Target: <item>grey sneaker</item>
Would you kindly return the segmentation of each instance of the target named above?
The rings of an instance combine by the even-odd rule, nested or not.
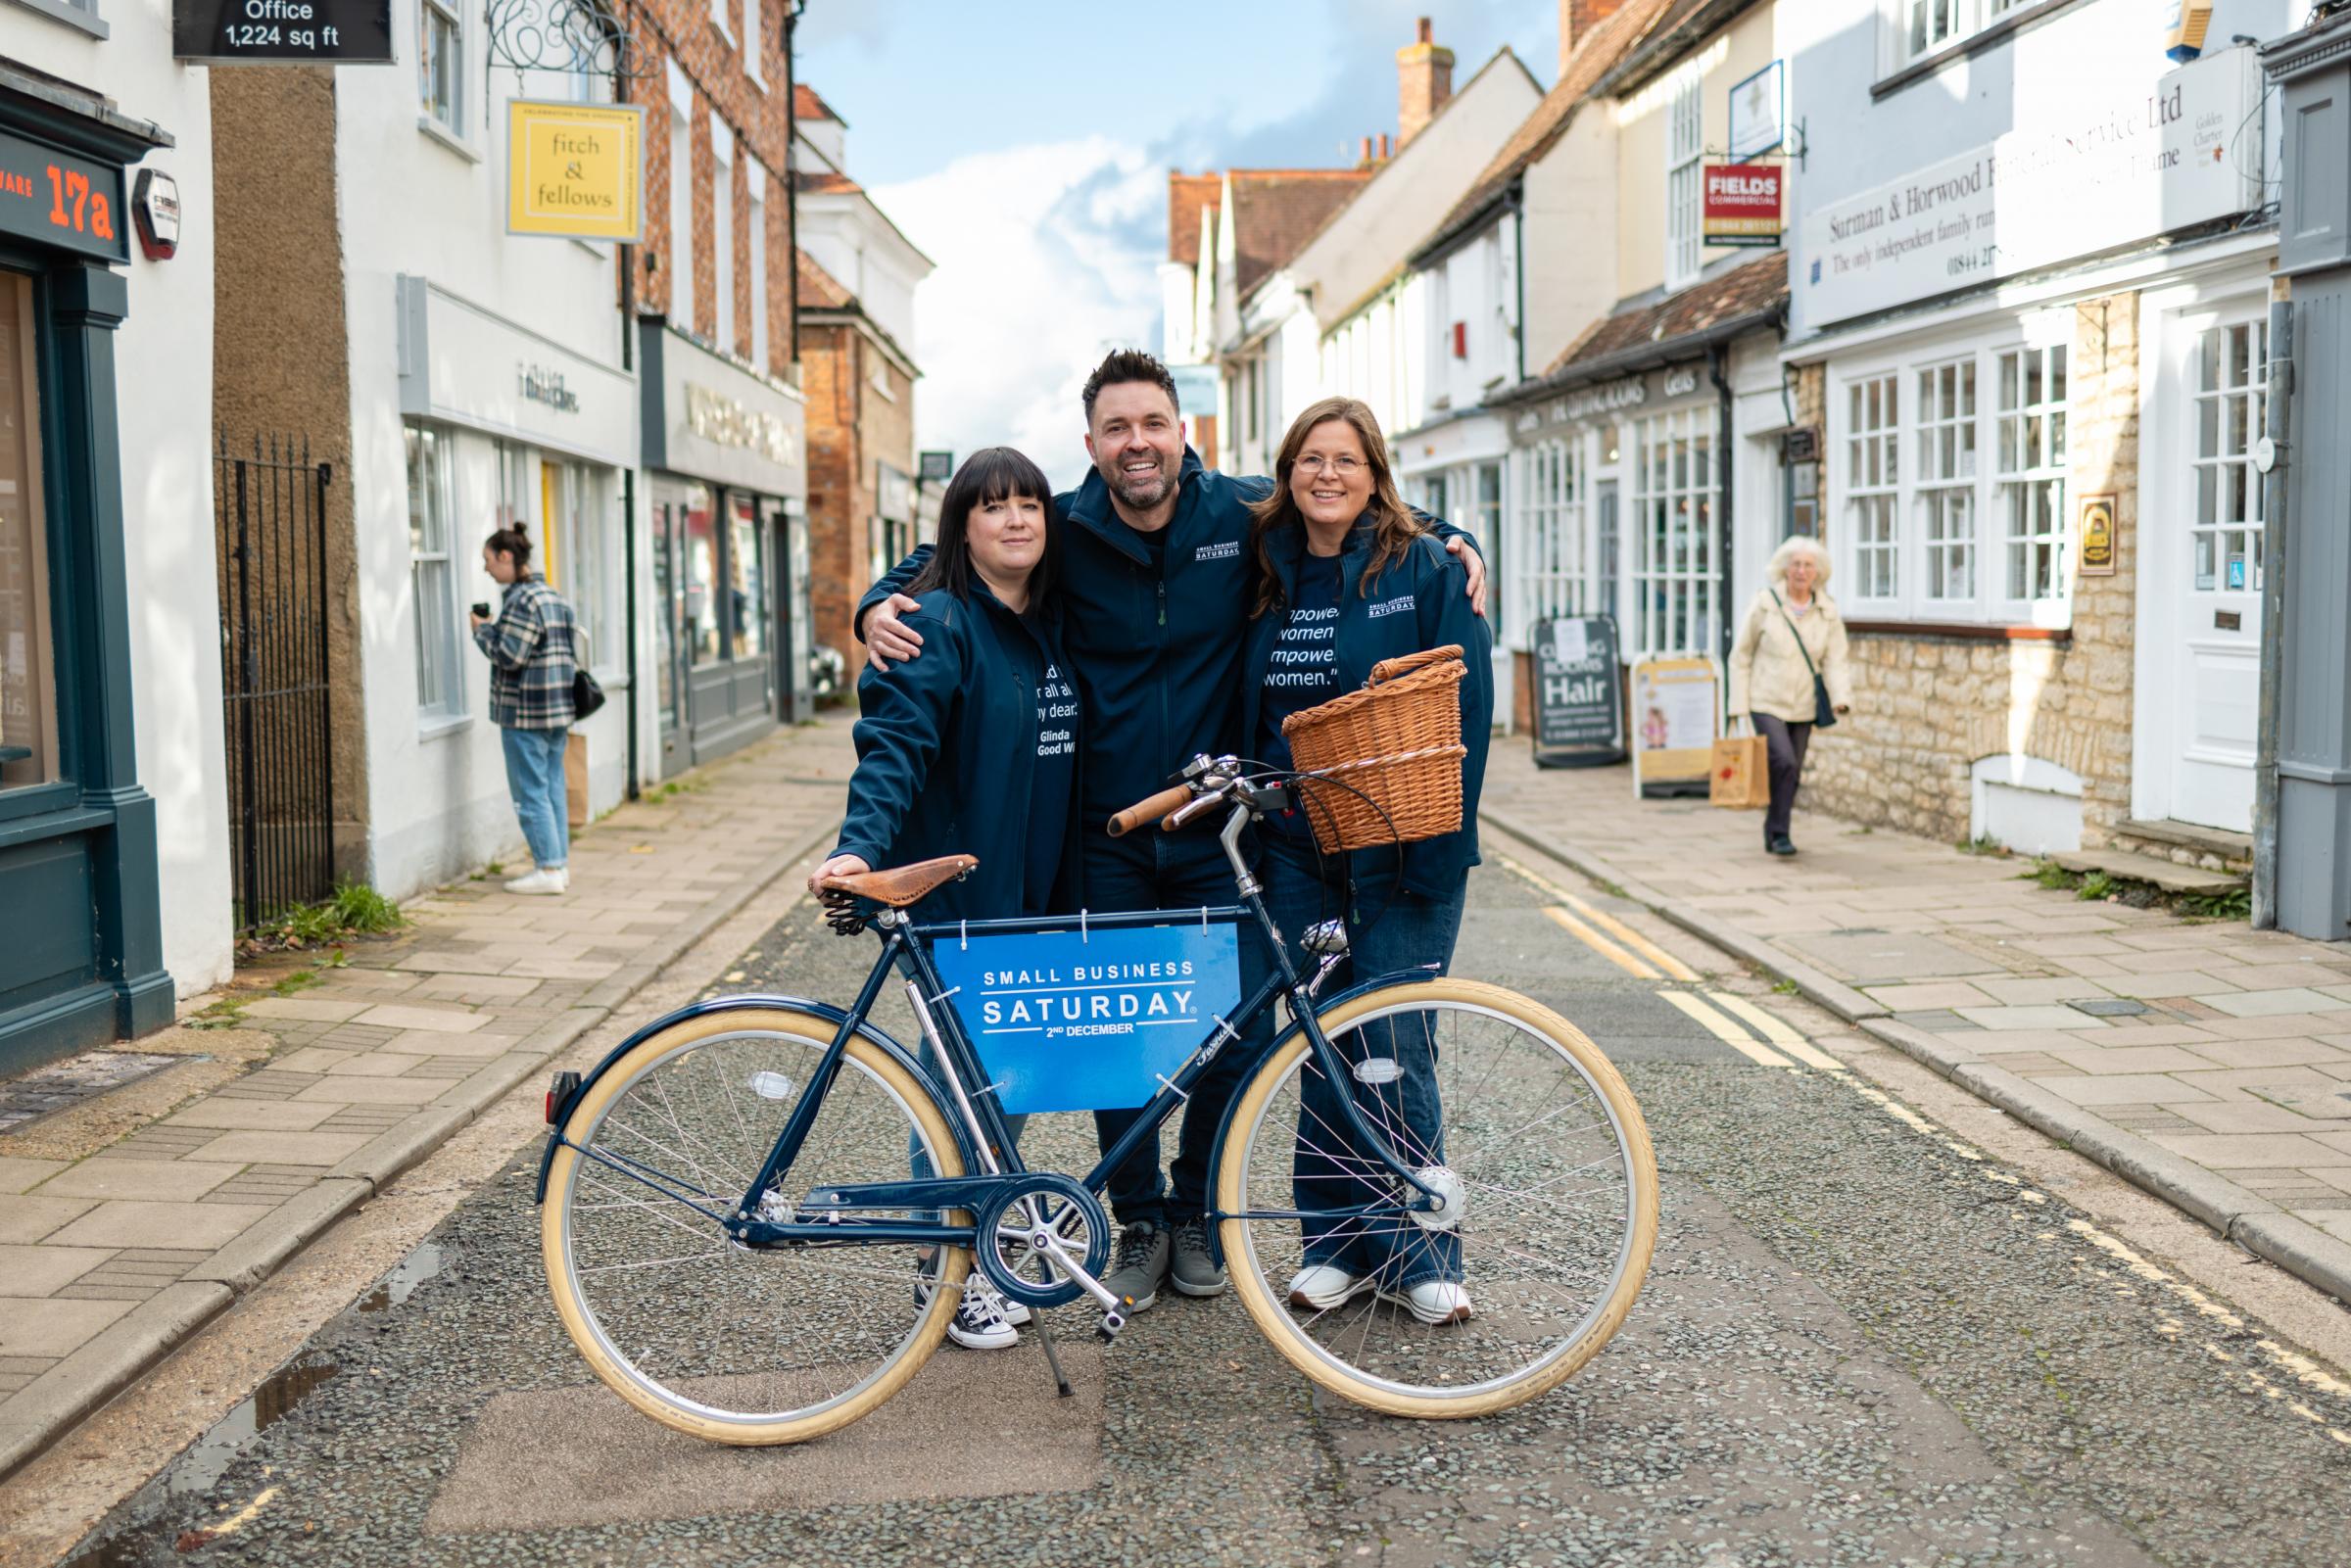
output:
[[[1228,1285],[1225,1273],[1216,1262],[1204,1218],[1196,1217],[1178,1223],[1174,1227],[1171,1283],[1179,1294],[1194,1298],[1208,1298],[1223,1294]]]
[[[1114,1251],[1113,1269],[1102,1281],[1111,1292],[1132,1301],[1128,1312],[1138,1312],[1155,1305],[1161,1283],[1166,1279],[1170,1263],[1171,1242],[1169,1234],[1146,1220],[1128,1227],[1121,1232]]]

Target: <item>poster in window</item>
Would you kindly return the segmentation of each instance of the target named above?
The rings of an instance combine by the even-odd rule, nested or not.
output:
[[[1714,660],[1707,657],[1669,657],[1638,660],[1631,669],[1632,748],[1636,793],[1704,793],[1711,776],[1711,744],[1718,735],[1720,678]]]

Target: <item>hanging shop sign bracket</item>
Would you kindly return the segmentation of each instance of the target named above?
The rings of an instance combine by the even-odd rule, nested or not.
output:
[[[514,71],[519,91],[527,71],[542,71],[608,79],[615,84],[648,77],[660,71],[659,61],[648,61],[613,9],[601,0],[493,0],[488,9],[490,65]]]

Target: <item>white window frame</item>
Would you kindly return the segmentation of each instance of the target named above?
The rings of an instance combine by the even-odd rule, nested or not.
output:
[[[2263,484],[2251,455],[2265,429],[2268,389],[2268,328],[2264,316],[2219,318],[2196,331],[2187,357],[2190,443],[2186,533],[2191,552],[2185,582],[2195,594],[2259,594],[2263,582]],[[2243,379],[2236,379],[2231,360],[2223,359],[2217,379],[2207,376],[2204,348],[2210,338],[2228,345],[2241,332],[2249,356]],[[2245,581],[2231,586],[2226,573],[2232,556],[2245,560]],[[2209,583],[2199,571],[2198,547],[2210,540],[2212,570]],[[2204,434],[2207,419],[2213,424],[2210,441]],[[2239,490],[2240,499],[2231,502],[2231,491]]]
[[[2006,323],[1993,335],[1911,347],[1831,367],[1829,449],[1822,512],[1836,519],[1832,544],[1838,571],[1833,591],[1850,614],[1869,619],[2060,629],[2070,627],[2073,592],[2068,483],[2073,311],[2060,308]],[[2060,353],[2068,362],[2064,399],[2047,395],[2029,408],[2004,408],[1999,376],[2011,356],[2034,355],[2045,369]],[[1973,416],[1941,417],[1943,409],[1922,397],[1922,377],[1964,364],[1973,367]],[[2038,421],[2040,439],[2037,459],[2028,466],[2011,461],[2000,445],[2027,418]],[[1866,390],[1890,382],[1895,390],[1893,420],[1871,428]],[[2011,592],[2018,548],[2043,552],[2048,574],[2031,573],[2022,595]],[[1935,532],[1939,499],[1958,507],[1969,525],[1957,538]],[[2021,541],[2011,534],[2013,506],[2034,503],[2037,532]],[[1963,545],[1971,581],[1954,582],[1948,569]],[[1890,447],[1896,455],[1892,471],[1870,458]],[[1891,539],[1876,530],[1890,509],[1894,522]]]
[[[764,91],[767,85],[762,63],[764,19],[760,0],[744,0],[744,36],[742,45],[746,75]]]
[[[751,305],[750,336],[752,364],[763,374],[771,373],[767,252],[767,173],[756,160],[746,162],[748,196],[747,233]]]
[[[728,0],[710,0],[709,10],[711,21],[722,36],[731,44],[735,42],[735,33],[729,20],[729,9]]]
[[[1518,451],[1516,569],[1509,574],[1514,586],[1515,613],[1512,646],[1528,647],[1533,628],[1543,620],[1585,615],[1595,600],[1589,508],[1590,474],[1583,432],[1573,430],[1552,435]]]
[[[735,297],[735,218],[733,196],[734,136],[728,124],[713,112],[710,121],[710,135],[713,151],[713,214],[712,232],[714,259],[713,339],[721,354],[737,355]]]
[[[1694,404],[1631,421],[1633,539],[1631,627],[1625,639],[1629,656],[1706,656],[1719,652],[1718,521],[1722,476],[1715,449],[1719,412],[1712,404]]]
[[[417,48],[420,126],[464,141],[469,139],[469,108],[466,95],[468,39],[461,0],[418,0]],[[447,77],[448,99],[444,106],[434,72],[435,61],[454,56]],[[448,46],[438,52],[430,47],[436,19],[446,24]]]
[[[455,438],[451,431],[430,424],[404,422],[404,444],[410,538],[411,612],[414,618],[414,651],[419,718],[427,725],[460,719],[467,714],[465,668],[461,659],[456,606],[459,564],[456,554]],[[416,449],[420,440],[426,445],[424,481],[420,493]],[[425,508],[421,522],[417,510],[420,499]]]
[[[1684,67],[1673,81],[1667,112],[1665,162],[1665,285],[1669,292],[1685,287],[1696,280],[1703,268],[1703,229],[1701,214],[1703,147],[1703,73],[1696,63]]]
[[[1919,544],[1921,597],[1939,606],[1976,603],[1981,590],[1980,490],[1981,382],[1974,354],[1915,366],[1908,372],[1912,484],[1910,504]]]
[[[2011,606],[2063,600],[2070,592],[2072,569],[2067,487],[2071,344],[2056,342],[2017,344],[1991,354],[1994,506],[1990,516],[1996,522],[2001,598]],[[2037,402],[2025,397],[2028,367],[2039,370],[2042,398]],[[2050,389],[2063,382],[2067,394],[2050,397]]]
[[[1882,63],[1887,72],[1897,71],[1961,44],[1969,38],[2038,4],[2042,0],[1881,0],[1881,24],[1887,36]]]
[[[688,335],[696,334],[696,302],[693,210],[693,178],[692,118],[690,108],[677,103],[674,82],[670,123],[670,223],[669,256],[664,259],[669,270],[669,323]]]

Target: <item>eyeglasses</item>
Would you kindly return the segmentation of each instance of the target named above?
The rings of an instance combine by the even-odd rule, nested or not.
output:
[[[1351,455],[1343,455],[1326,459],[1317,453],[1296,458],[1294,466],[1310,475],[1320,476],[1326,472],[1342,479],[1351,479],[1367,467],[1363,461]]]

